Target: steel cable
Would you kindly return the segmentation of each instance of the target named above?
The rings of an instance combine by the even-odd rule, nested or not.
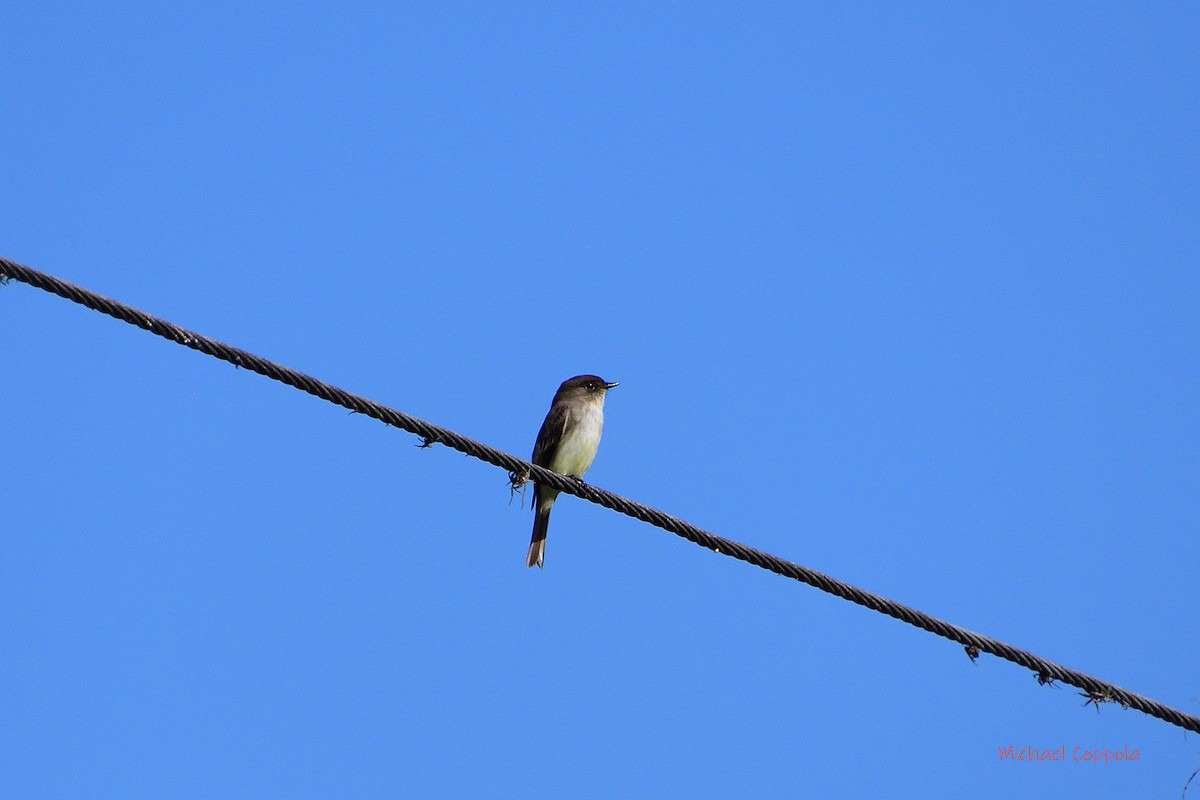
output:
[[[866,607],[963,645],[973,660],[983,651],[1032,670],[1041,684],[1059,681],[1082,689],[1091,704],[1111,702],[1140,711],[1190,731],[1200,732],[1200,719],[1107,682],[1047,660],[1006,643],[963,628],[800,565],[703,530],[671,515],[574,479],[554,473],[455,432],[408,415],[240,349],[227,345],[18,263],[0,257],[0,276],[23,282],[128,323],[185,346],[294,387],[322,399],[422,437],[426,445],[439,443],[507,470],[517,483],[528,478],[659,527],[715,552],[732,557]]]

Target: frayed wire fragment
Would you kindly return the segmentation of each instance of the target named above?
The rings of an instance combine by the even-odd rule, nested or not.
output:
[[[1081,692],[1080,696],[1087,698],[1085,701],[1084,706],[1091,704],[1095,705],[1098,713],[1102,703],[1116,702],[1126,709],[1128,708],[1128,704],[1119,700],[1111,690],[1106,689],[1099,691],[1089,691]]]

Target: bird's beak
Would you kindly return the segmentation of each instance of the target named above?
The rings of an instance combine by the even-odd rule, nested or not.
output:
[[[608,389],[614,388],[620,384],[617,382],[609,382],[605,384],[606,391]]]

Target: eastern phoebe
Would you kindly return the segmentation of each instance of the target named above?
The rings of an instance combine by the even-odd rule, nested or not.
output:
[[[532,456],[533,463],[549,470],[580,479],[592,464],[600,442],[603,426],[603,408],[606,392],[619,384],[606,381],[594,375],[580,375],[564,381],[555,395],[550,409],[538,433]],[[543,566],[550,511],[560,491],[535,483],[533,504],[535,515],[532,537],[526,562],[528,567]]]

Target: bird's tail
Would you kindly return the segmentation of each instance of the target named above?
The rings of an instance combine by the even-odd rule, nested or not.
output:
[[[542,498],[535,498],[535,518],[530,546],[527,554],[526,563],[528,567],[543,567],[544,558],[550,513],[553,503],[552,499],[548,502],[538,502]]]

